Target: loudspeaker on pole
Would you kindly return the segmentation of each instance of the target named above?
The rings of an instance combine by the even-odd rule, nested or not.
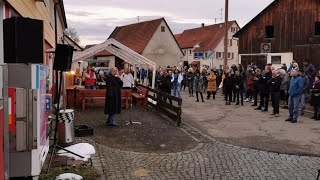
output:
[[[70,71],[71,67],[72,60],[73,54],[73,46],[61,44],[57,44],[56,50],[55,52],[55,56],[53,69],[55,70],[64,71]]]
[[[31,63],[42,64],[44,56],[43,51],[44,44],[43,37],[43,21],[34,19],[19,17],[14,17],[3,20],[3,30],[4,52],[4,63]]]

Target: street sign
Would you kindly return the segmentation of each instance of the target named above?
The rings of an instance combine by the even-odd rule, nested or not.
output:
[[[199,59],[203,58],[203,53],[201,52],[195,52],[194,55],[194,59]]]

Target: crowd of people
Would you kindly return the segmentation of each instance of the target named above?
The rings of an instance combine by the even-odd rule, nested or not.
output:
[[[307,106],[308,101],[313,108],[314,114],[311,119],[320,120],[320,75],[312,64],[306,59],[300,68],[297,62],[292,62],[288,68],[284,63],[281,68],[276,69],[270,64],[266,65],[263,69],[259,69],[253,62],[245,69],[241,64],[237,65],[228,66],[224,69],[211,68],[207,67],[200,70],[196,67],[189,67],[179,68],[175,66],[171,67],[159,68],[156,74],[156,82],[155,87],[160,91],[181,98],[181,91],[188,91],[189,97],[196,97],[196,102],[205,102],[205,92],[207,100],[216,98],[217,91],[224,95],[225,104],[230,105],[232,104],[244,106],[244,102],[251,102],[255,110],[265,111],[269,111],[269,102],[271,102],[272,110],[271,115],[278,117],[281,104],[283,108],[288,108],[289,117],[285,120],[296,124],[299,114],[304,116]],[[131,88],[136,82],[133,77],[133,72],[128,68],[119,71],[111,69],[109,75],[105,75],[103,71],[100,71],[96,74],[89,65],[81,76],[76,73],[75,77],[81,79],[74,82],[82,81],[87,89],[95,89],[97,82],[105,82],[106,87],[110,86],[107,76],[116,76],[121,82],[121,88]],[[151,85],[152,75],[151,70],[137,69],[138,76],[141,84],[147,85]],[[112,116],[107,120],[114,124],[114,117]]]
[[[314,114],[311,119],[320,120],[320,75],[312,64],[306,59],[300,68],[297,62],[292,62],[288,68],[284,63],[281,68],[276,69],[270,64],[266,65],[263,69],[259,69],[253,62],[245,69],[241,64],[237,65],[233,65],[222,70],[214,67],[210,68],[203,68],[201,72],[198,68],[191,67],[189,68],[185,67],[180,70],[176,67],[158,68],[156,80],[156,87],[161,91],[181,98],[181,91],[185,91],[187,86],[189,93],[189,97],[196,95],[196,102],[199,102],[199,97],[204,103],[204,93],[208,94],[206,99],[214,98],[219,90],[224,96],[226,105],[232,104],[244,106],[244,102],[251,102],[255,110],[265,111],[269,111],[269,102],[271,102],[272,110],[271,115],[278,117],[281,104],[283,108],[288,108],[289,112],[289,117],[285,120],[296,124],[299,114],[304,116],[308,101],[313,108]]]

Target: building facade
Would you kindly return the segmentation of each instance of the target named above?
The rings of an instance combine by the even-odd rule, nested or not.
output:
[[[212,67],[214,66],[221,69],[223,68],[224,51],[224,47],[225,23],[220,23],[222,24],[217,24],[205,26],[204,24],[199,28],[185,30],[182,34],[176,35],[177,40],[185,55],[183,60],[190,64],[198,66],[207,66]],[[228,24],[228,60],[227,65],[238,64],[238,40],[233,38],[233,35],[240,29],[236,21],[229,21]]]
[[[161,67],[168,66],[179,66],[179,62],[183,61],[183,54],[176,40],[164,18],[163,18],[142,22],[125,26],[117,27],[112,33],[109,38],[113,38],[138,53],[150,60],[156,63],[156,65]],[[98,60],[105,60],[109,67],[115,66],[121,69],[127,65],[119,58],[114,56],[110,53],[104,50],[103,52],[96,54],[94,58]]]
[[[237,33],[235,37],[239,38],[239,45],[240,61],[245,65],[253,62],[262,68],[266,63],[271,63],[275,66],[280,67],[284,62],[288,65],[294,60],[298,62],[301,66],[304,60],[309,59],[319,70],[320,66],[320,0],[305,0],[301,1],[293,0],[275,0],[254,18]]]

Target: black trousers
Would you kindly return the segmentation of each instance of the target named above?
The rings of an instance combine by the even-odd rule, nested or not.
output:
[[[199,101],[198,92],[200,94],[202,102],[203,100],[204,102],[203,97],[203,93],[196,91],[196,95],[197,101]]]
[[[239,95],[241,99],[241,104],[243,104],[243,93],[244,95],[243,90],[239,90],[241,91],[234,91],[236,96],[237,102],[238,104],[239,102]]]
[[[263,92],[260,93],[260,99],[261,97],[260,102],[259,108],[260,106],[260,108],[264,107],[264,110],[268,110],[269,100],[269,93]]]
[[[232,100],[232,89],[225,88],[225,98],[227,102],[231,102]]]
[[[213,99],[215,99],[216,92],[214,91],[207,91],[207,97],[209,100],[212,93]]]
[[[279,114],[279,110],[280,96],[280,92],[271,92],[271,99],[273,108],[273,112],[276,114]]]
[[[256,89],[255,88],[253,95],[254,101],[254,105],[257,105],[258,96],[260,93],[260,91]]]
[[[246,96],[246,98],[252,99],[254,94],[254,91],[250,89],[247,89]]]

